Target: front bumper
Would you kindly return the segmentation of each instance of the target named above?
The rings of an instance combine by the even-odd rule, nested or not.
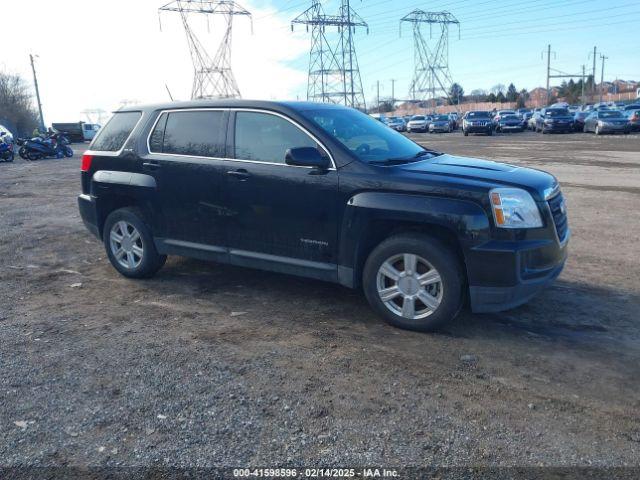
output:
[[[562,271],[567,257],[567,249],[570,233],[568,231],[565,239],[560,244],[555,240],[536,240],[521,242],[493,241],[474,249],[473,256],[484,264],[483,271],[491,273],[495,280],[496,269],[501,269],[502,282],[488,281],[483,283],[481,278],[479,284],[470,283],[469,290],[471,310],[476,313],[496,312],[510,309],[525,303],[542,290],[552,284]]]
[[[464,130],[469,133],[487,133],[491,131],[493,126],[489,125],[483,125],[485,126],[477,125],[468,125],[464,127]]]
[[[99,239],[101,239],[99,226],[98,225],[98,215],[95,197],[85,194],[80,194],[78,197],[78,204],[80,215],[85,226],[91,233]]]
[[[450,132],[450,127],[448,126],[439,126],[431,125],[429,128],[430,131],[435,132]]]
[[[409,125],[408,127],[407,125],[407,130],[411,132],[418,132],[416,131],[426,132],[428,128],[427,125]]]
[[[556,123],[546,124],[546,122],[543,126],[544,130],[549,132],[562,131],[564,132],[573,131],[574,127],[573,123]]]
[[[521,124],[516,124],[518,125],[500,125],[500,129],[503,131],[522,131],[523,128]]]
[[[628,124],[618,125],[606,125],[606,124],[599,128],[602,133],[615,133],[628,131],[632,130]]]

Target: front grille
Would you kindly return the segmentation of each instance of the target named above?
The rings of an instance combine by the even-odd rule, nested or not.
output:
[[[549,207],[552,214],[558,237],[561,242],[565,240],[568,230],[568,219],[566,213],[566,208],[563,208],[564,204],[564,199],[562,193],[558,191],[558,194],[549,199],[548,202]]]

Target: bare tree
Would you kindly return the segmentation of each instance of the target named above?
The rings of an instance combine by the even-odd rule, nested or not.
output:
[[[498,84],[491,87],[490,92],[497,96],[498,94],[502,92],[504,95],[505,89],[505,85],[503,84]]]
[[[0,72],[0,124],[2,124],[12,131],[16,135],[25,135],[31,133],[38,123],[38,115],[33,103],[33,97],[30,87],[21,76]]]

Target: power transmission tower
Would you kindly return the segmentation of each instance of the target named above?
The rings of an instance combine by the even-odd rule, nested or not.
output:
[[[179,13],[186,34],[194,70],[194,76],[191,95],[191,99],[212,98],[237,98],[241,96],[237,83],[231,69],[230,59],[231,55],[231,42],[233,17],[239,15],[251,17],[251,13],[232,0],[173,0],[159,9],[159,14],[164,11],[175,12]],[[194,32],[189,22],[190,13],[209,15],[219,15],[223,17],[225,24],[223,35],[217,50],[213,58],[209,56],[206,49]]]
[[[457,25],[459,35],[460,31],[460,23],[450,12],[426,12],[420,9],[416,9],[400,19],[400,30],[404,22],[413,23],[414,55],[414,75],[410,87],[410,94],[414,100],[431,100],[434,108],[438,94],[445,96],[450,100],[449,91],[453,83],[449,69],[449,25]],[[422,32],[422,24],[429,24],[429,38],[425,39]],[[439,34],[437,40],[433,43],[433,28],[437,29]]]
[[[366,23],[350,6],[349,0],[341,0],[341,4],[337,15],[325,15],[319,0],[312,0],[312,6],[292,20],[292,31],[295,24],[305,24],[308,30],[311,25],[311,42],[307,96],[307,100],[341,104],[364,110],[366,106],[358,64],[353,35],[357,27],[368,27]],[[337,41],[332,43],[326,35],[326,27],[336,27],[339,33]]]

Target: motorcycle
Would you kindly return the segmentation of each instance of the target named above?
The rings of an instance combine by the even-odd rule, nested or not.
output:
[[[13,162],[14,158],[14,146],[11,137],[6,134],[6,132],[0,132],[0,161],[7,162]]]
[[[68,146],[70,142],[65,136],[60,133],[53,133],[43,137],[35,137],[26,141],[19,151],[21,157],[24,153],[24,158],[28,160],[38,160],[43,158],[52,157],[60,158],[73,156],[73,150]]]

